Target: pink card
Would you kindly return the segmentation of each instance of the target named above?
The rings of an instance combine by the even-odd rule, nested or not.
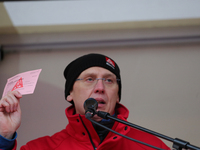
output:
[[[33,93],[38,79],[40,73],[42,69],[37,69],[39,70],[34,70],[18,74],[8,79],[6,85],[4,89],[3,96],[3,97],[10,91],[18,90],[22,95],[31,94]]]

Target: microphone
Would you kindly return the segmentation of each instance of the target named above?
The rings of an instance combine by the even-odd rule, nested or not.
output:
[[[84,102],[85,116],[86,118],[90,118],[94,116],[96,114],[96,110],[98,107],[98,102],[93,98],[89,98]]]

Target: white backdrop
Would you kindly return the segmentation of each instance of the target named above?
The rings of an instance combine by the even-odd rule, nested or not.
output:
[[[192,144],[199,146],[200,132],[200,118],[199,120],[200,109],[200,44],[183,44],[181,45],[175,44],[173,45],[157,45],[110,48],[77,49],[73,49],[50,51],[38,51],[24,52],[6,53],[3,61],[0,62],[0,90],[2,94],[7,78],[17,74],[26,71],[43,68],[34,94],[23,96],[21,101],[22,115],[22,123],[18,131],[18,148],[26,142],[41,136],[51,135],[58,131],[62,130],[66,126],[68,121],[65,117],[65,109],[70,104],[64,100],[64,87],[65,81],[63,75],[63,71],[67,64],[77,57],[91,52],[104,54],[109,56],[115,60],[121,68],[122,84],[122,96],[121,103],[128,107],[130,111],[129,120],[131,122],[174,138],[179,138],[188,141]],[[163,141],[169,146],[173,145],[169,142]]]

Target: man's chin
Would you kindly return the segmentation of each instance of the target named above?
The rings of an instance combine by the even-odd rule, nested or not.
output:
[[[100,122],[103,118],[100,117],[96,115],[94,115],[91,119],[97,122]]]

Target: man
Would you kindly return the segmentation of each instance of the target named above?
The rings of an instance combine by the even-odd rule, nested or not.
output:
[[[127,119],[129,113],[126,107],[119,103],[121,98],[121,83],[120,70],[115,61],[108,57],[100,54],[89,54],[78,58],[70,63],[66,68],[64,72],[64,76],[66,80],[65,89],[65,97],[68,102],[73,104],[65,110],[69,123],[65,129],[51,136],[45,136],[29,142],[25,146],[21,146],[21,150],[65,150],[63,149],[72,150],[92,150],[94,149],[103,150],[107,149],[112,150],[132,149],[137,150],[145,150],[143,149],[153,150],[153,148],[131,141],[106,130],[96,125],[92,124],[89,120],[85,118],[85,112],[83,105],[86,99],[90,98],[94,98],[98,103],[97,111],[104,111],[120,119],[125,120]],[[7,94],[7,96],[3,97],[0,102],[0,148],[16,150],[16,139],[17,134],[16,131],[20,125],[21,119],[21,113],[19,101],[22,96],[19,92],[14,91]],[[106,120],[95,115],[92,119],[122,134],[157,147],[169,150],[169,148],[160,140],[156,137],[125,125],[111,120]]]

